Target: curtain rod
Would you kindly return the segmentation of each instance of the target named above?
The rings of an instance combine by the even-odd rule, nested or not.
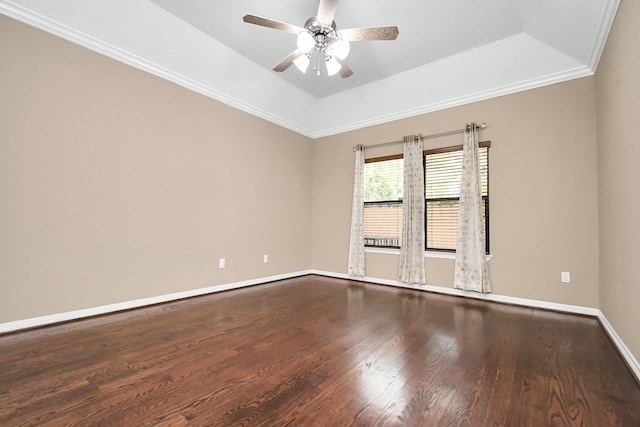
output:
[[[446,136],[460,133],[464,133],[466,131],[466,127],[464,128],[435,134],[427,135],[418,135],[422,140],[429,139]],[[364,146],[365,149],[368,148],[380,147],[385,146],[398,144],[402,144],[404,142],[401,140],[395,141],[377,144],[369,145]],[[487,124],[483,122],[484,123],[478,124],[476,122],[476,126],[481,129],[486,128]],[[356,151],[356,147],[354,147],[353,150]]]

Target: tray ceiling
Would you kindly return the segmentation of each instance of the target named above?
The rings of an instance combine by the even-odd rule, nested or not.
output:
[[[0,12],[273,122],[314,138],[593,74],[596,68],[620,0],[483,0],[410,0],[398,1],[341,0],[334,20],[339,28],[396,25],[400,31],[396,41],[353,42],[347,62],[355,73],[347,79],[300,73],[294,66],[282,73],[273,72],[272,67],[295,48],[296,35],[244,23],[242,17],[249,13],[300,26],[317,11],[318,0],[238,0],[223,2],[207,0],[32,0],[10,1],[0,0]]]

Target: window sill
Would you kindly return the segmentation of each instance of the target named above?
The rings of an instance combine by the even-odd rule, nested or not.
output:
[[[424,254],[425,258],[431,258],[450,259],[455,260],[456,254],[451,252],[429,251],[425,251]],[[383,248],[365,247],[365,253],[389,254],[390,255],[399,255],[401,250],[397,249]],[[494,256],[490,254],[486,256],[487,261],[491,260]]]

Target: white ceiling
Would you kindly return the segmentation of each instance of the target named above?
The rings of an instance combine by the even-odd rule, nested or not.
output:
[[[338,28],[397,25],[400,31],[396,41],[353,42],[347,61],[355,73],[347,79],[300,73],[294,66],[280,74],[271,69],[295,48],[296,35],[242,22],[244,14],[253,14],[300,26],[317,12],[318,0],[32,0],[0,1],[0,12],[137,67],[248,112],[314,138],[593,74],[596,68],[620,0],[341,0],[334,18]]]

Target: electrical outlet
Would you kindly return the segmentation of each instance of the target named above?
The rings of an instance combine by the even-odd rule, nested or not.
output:
[[[225,258],[220,258],[219,261],[219,268],[221,269],[225,268]]]
[[[263,257],[263,261],[265,264],[269,262],[269,258],[267,254],[266,253]]]
[[[570,278],[570,272],[561,272],[561,282],[564,283],[570,283],[571,279]]]

